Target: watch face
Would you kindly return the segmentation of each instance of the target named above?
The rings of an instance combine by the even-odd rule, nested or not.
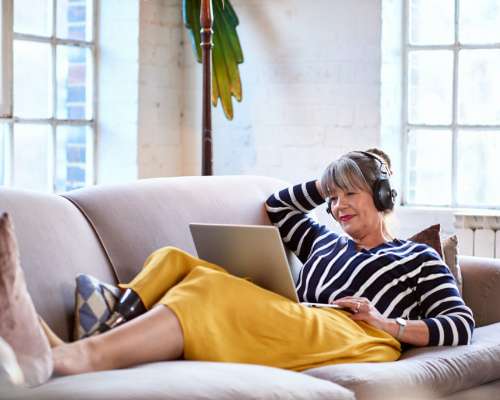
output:
[[[400,325],[402,326],[406,326],[407,322],[405,319],[401,318],[396,318],[396,322]]]

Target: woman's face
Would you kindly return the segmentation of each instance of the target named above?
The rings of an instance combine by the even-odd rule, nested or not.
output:
[[[381,231],[381,218],[379,213],[375,206],[371,193],[366,191],[357,189],[346,192],[337,189],[332,191],[331,201],[332,199],[331,210],[332,214],[339,223],[345,232],[354,239],[361,239],[368,235],[375,234]]]

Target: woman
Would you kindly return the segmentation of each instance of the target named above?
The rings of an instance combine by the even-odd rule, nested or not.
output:
[[[160,249],[149,257],[143,270],[127,286],[126,296],[120,303],[129,307],[128,319],[143,307],[147,312],[108,332],[69,344],[61,344],[52,339],[55,372],[60,375],[126,367],[147,362],[184,358],[188,359],[255,363],[296,370],[343,362],[392,361],[399,357],[402,343],[419,346],[468,344],[475,324],[471,311],[462,301],[452,276],[435,251],[425,245],[391,238],[385,224],[385,217],[393,209],[395,193],[389,184],[390,162],[378,156],[384,153],[373,150],[369,152],[351,152],[330,164],[320,180],[297,185],[277,192],[266,201],[269,218],[279,229],[284,242],[304,262],[297,287],[299,298],[308,302],[334,303],[347,308],[351,312],[329,308],[308,308],[228,274],[221,268],[173,248]],[[327,200],[328,210],[350,237],[336,235],[309,216],[307,212],[323,204]]]

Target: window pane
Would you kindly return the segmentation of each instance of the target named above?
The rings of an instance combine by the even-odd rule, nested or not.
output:
[[[47,125],[21,124],[14,124],[14,186],[21,187],[27,189],[41,191],[49,191],[49,159],[51,143],[51,128]]]
[[[458,203],[463,206],[489,206],[500,207],[500,186],[498,183],[498,173],[500,170],[500,131],[460,131],[458,137]]]
[[[435,205],[451,205],[451,131],[435,130],[414,130],[409,132],[408,149],[408,190],[407,197],[410,204]]]
[[[18,33],[30,34],[49,37],[52,33],[52,14],[53,0],[14,0],[14,31]]]
[[[459,123],[476,124],[500,124],[500,73],[500,50],[464,50],[460,52],[459,65],[459,87],[458,96],[459,113],[458,117]]]
[[[80,126],[60,126],[57,130],[56,171],[56,191],[61,192],[79,188],[85,186],[86,181],[90,181],[89,176],[91,173],[91,158],[90,156],[92,136],[92,131],[90,127]]]
[[[408,104],[409,122],[414,123],[439,124],[447,124],[451,123],[452,108],[452,85],[453,53],[450,51],[411,51],[409,57]]]
[[[91,53],[89,49],[82,48],[74,46],[57,46],[57,53],[57,117],[64,119],[92,119],[92,70]]]
[[[50,118],[52,113],[51,109],[52,99],[51,80],[52,82],[51,63],[51,49],[49,44],[26,41],[14,40],[14,47],[14,115],[18,117],[31,118]]]
[[[460,0],[460,19],[459,38],[461,43],[491,43],[500,42],[500,4],[498,0]]]
[[[93,0],[58,0],[57,5],[57,36],[63,38],[92,41],[92,4]]]
[[[411,0],[410,5],[410,43],[415,44],[450,44],[454,42],[454,0]]]

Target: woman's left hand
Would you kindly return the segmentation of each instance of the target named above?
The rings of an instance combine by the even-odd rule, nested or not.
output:
[[[353,313],[351,317],[353,320],[357,320],[364,321],[372,326],[380,329],[384,329],[387,323],[388,319],[383,316],[371,303],[369,299],[362,297],[356,297],[348,296],[343,298],[335,300],[330,304],[335,304],[344,307],[348,309]]]

